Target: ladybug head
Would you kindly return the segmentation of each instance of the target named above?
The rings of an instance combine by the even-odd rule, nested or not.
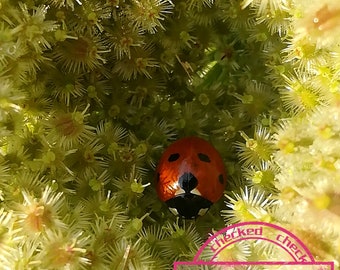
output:
[[[182,216],[186,218],[194,218],[198,216],[204,215],[208,210],[212,204],[212,202],[204,198],[198,193],[196,188],[198,184],[197,178],[191,173],[185,173],[180,176],[178,182],[180,187],[184,192],[177,195],[173,198],[166,201],[166,203],[172,213]]]

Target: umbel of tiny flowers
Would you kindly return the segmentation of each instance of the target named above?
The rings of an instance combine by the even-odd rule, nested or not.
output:
[[[0,233],[0,264],[6,269],[170,269],[174,260],[191,260],[200,246],[212,231],[232,222],[255,220],[279,222],[294,229],[321,259],[339,259],[339,240],[337,236],[337,187],[332,179],[337,179],[337,110],[339,102],[339,27],[337,23],[340,7],[332,0],[312,1],[249,1],[195,0],[186,1],[152,0],[114,1],[100,0],[53,0],[46,2],[34,0],[21,3],[5,0],[0,3]],[[156,197],[153,172],[163,149],[176,139],[188,135],[200,136],[212,142],[225,160],[228,173],[227,207],[222,202],[215,204],[205,216],[193,222],[177,220]],[[263,260],[272,255],[266,248],[254,249],[240,244],[222,258]],[[311,225],[321,213],[331,225],[323,231]],[[307,170],[315,165],[320,171]]]
[[[290,228],[295,228],[294,230],[304,242],[309,244],[312,251],[320,258],[324,260],[335,260],[336,264],[339,265],[338,241],[340,233],[339,232],[338,189],[339,167],[338,152],[339,107],[337,103],[333,105],[319,109],[304,119],[297,119],[288,124],[278,133],[277,140],[277,144],[281,149],[275,154],[275,158],[280,168],[280,172],[277,176],[278,181],[276,185],[280,192],[278,196],[281,211],[279,213],[283,222],[288,222]],[[304,132],[298,133],[302,121],[305,122],[304,128]],[[320,217],[325,221],[319,224]],[[333,237],[334,239],[330,245],[329,240]]]
[[[284,88],[279,89],[283,106],[288,112],[278,126],[269,126],[265,136],[259,136],[258,131],[264,127],[262,120],[253,137],[241,132],[241,136],[246,141],[237,143],[243,165],[244,177],[251,181],[252,188],[249,194],[259,194],[255,196],[248,196],[248,190],[242,192],[243,196],[236,194],[227,196],[227,205],[229,209],[222,212],[226,217],[228,223],[243,220],[268,220],[281,224],[300,237],[305,244],[309,247],[314,255],[321,260],[332,260],[339,267],[338,231],[337,190],[337,165],[338,161],[337,150],[337,131],[339,99],[338,70],[338,37],[331,38],[328,31],[339,31],[338,26],[332,23],[338,16],[340,6],[330,1],[323,1],[316,3],[301,1],[295,7],[289,32],[286,37],[289,42],[287,47],[282,49],[284,64],[280,67],[281,77],[274,78],[283,82]],[[263,201],[263,195],[269,192],[273,194],[272,201]],[[318,226],[320,217],[322,217],[326,226]],[[249,1],[247,4],[256,6],[255,2]],[[279,6],[272,6],[273,9],[280,10]]]

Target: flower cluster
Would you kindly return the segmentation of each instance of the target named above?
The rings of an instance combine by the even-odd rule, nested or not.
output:
[[[256,220],[277,222],[293,228],[321,259],[339,260],[338,182],[339,84],[339,29],[340,5],[331,0],[309,1],[249,0],[245,1],[203,0],[178,1],[164,0],[36,0],[20,2],[5,0],[0,2],[0,263],[4,269],[170,269],[174,260],[191,260],[209,233],[233,222]],[[205,216],[193,221],[177,220],[158,199],[154,186],[154,170],[163,149],[176,138],[193,135],[208,139],[219,151],[225,162],[228,174],[225,202],[216,203]],[[240,245],[224,257],[241,259],[256,258],[256,251]],[[320,214],[327,220],[327,226],[316,226]],[[272,253],[262,252],[261,260]]]

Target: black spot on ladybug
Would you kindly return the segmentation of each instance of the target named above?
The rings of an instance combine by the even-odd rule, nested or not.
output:
[[[158,172],[157,175],[156,179],[157,183],[160,181],[160,174]]]
[[[220,174],[218,178],[219,182],[222,184],[224,184],[224,178],[222,174]]]
[[[179,179],[179,184],[181,188],[186,192],[184,193],[190,193],[190,191],[194,189],[198,184],[198,180],[197,179],[193,174],[189,173],[184,173]]]
[[[175,154],[171,154],[168,158],[169,163],[170,162],[174,162],[175,161],[180,157],[179,153],[173,153]]]
[[[202,153],[198,153],[198,156],[201,161],[209,163],[210,161],[211,163],[211,161],[208,155]]]

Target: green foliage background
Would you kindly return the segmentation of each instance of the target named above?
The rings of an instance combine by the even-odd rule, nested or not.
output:
[[[257,220],[280,224],[299,236],[318,260],[333,260],[337,268],[340,255],[339,187],[340,173],[339,74],[340,5],[331,0],[313,1],[246,0],[242,1],[210,0],[171,1],[165,0],[77,0],[21,1],[0,0],[0,263],[4,269],[171,269],[175,260],[191,260],[209,234],[233,222]],[[228,173],[226,196],[203,217],[194,221],[175,218],[158,199],[154,189],[154,170],[161,153],[174,140],[189,135],[195,135],[209,140],[223,156]],[[223,260],[272,260],[279,255],[260,245],[233,247]]]

